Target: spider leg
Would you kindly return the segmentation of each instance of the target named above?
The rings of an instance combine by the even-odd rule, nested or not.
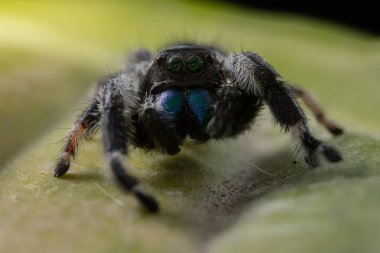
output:
[[[291,89],[293,93],[296,97],[301,99],[306,106],[311,110],[318,122],[324,126],[328,131],[334,135],[339,135],[343,133],[343,129],[335,124],[330,119],[326,117],[320,106],[314,98],[306,91],[298,87],[291,85],[287,84]]]
[[[276,122],[286,131],[290,131],[293,136],[300,144],[307,155],[305,159],[307,163],[314,167],[319,165],[319,155],[322,154],[329,162],[337,162],[343,159],[340,154],[335,148],[323,143],[311,134],[308,127],[306,118],[301,108],[297,102],[291,90],[280,77],[278,73],[266,62],[258,55],[251,53],[243,53],[238,55],[231,55],[227,58],[226,67],[226,71],[235,82],[238,88],[253,96],[260,97],[268,106]]]
[[[211,137],[216,139],[226,137],[234,136],[249,128],[253,120],[261,110],[262,105],[257,97],[251,96],[243,92],[232,85],[224,85],[218,92],[218,97],[216,102],[213,107],[213,113],[207,127],[207,131]]]
[[[153,141],[153,146],[170,155],[174,155],[180,152],[180,146],[182,142],[181,138],[178,135],[175,130],[174,125],[170,123],[170,119],[167,119],[163,113],[155,108],[153,101],[151,96],[147,96],[144,103],[139,111],[139,121],[136,134],[144,135],[145,139],[148,138],[152,143]],[[143,138],[134,138],[138,140]]]
[[[100,103],[95,99],[79,117],[76,121],[73,128],[67,138],[67,140],[62,152],[54,169],[54,176],[59,177],[63,176],[69,169],[70,165],[71,158],[75,156],[78,145],[82,137],[89,137],[96,129],[101,116],[101,114],[98,108]]]
[[[128,123],[124,115],[125,107],[124,99],[113,83],[110,83],[104,87],[103,103],[104,111],[102,129],[104,150],[106,161],[116,181],[125,191],[133,193],[140,203],[150,212],[157,212],[159,208],[158,204],[153,197],[142,192],[138,187],[138,180],[128,174],[123,163],[123,157],[127,152]]]
[[[272,113],[275,119],[285,130],[289,130],[295,139],[300,142],[301,145],[308,155],[305,159],[307,163],[314,167],[319,166],[319,159],[318,155],[321,153],[331,162],[336,162],[342,160],[340,153],[335,149],[323,143],[312,135],[309,130],[305,116],[301,108],[296,101],[291,92],[290,88],[286,86],[286,84],[278,80],[276,85],[270,86],[265,89],[264,99]]]
[[[125,61],[124,66],[124,71],[129,72],[138,72],[141,67],[140,64],[149,64],[152,59],[152,55],[150,51],[146,49],[142,48],[135,50],[128,54]]]

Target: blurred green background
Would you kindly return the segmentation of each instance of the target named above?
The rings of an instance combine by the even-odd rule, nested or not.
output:
[[[306,248],[322,244],[332,252],[379,252],[378,243],[371,236],[380,232],[379,217],[373,210],[380,207],[377,197],[380,189],[374,182],[378,183],[379,117],[380,43],[379,38],[324,22],[290,15],[259,12],[211,1],[144,0],[140,1],[0,1],[0,170],[1,216],[9,221],[0,221],[0,252],[44,252],[35,249],[46,245],[46,252],[116,252],[124,250],[167,252],[182,250],[192,252],[231,252],[238,240],[234,236],[243,240],[241,252],[276,252],[279,248],[284,252],[304,252]],[[300,205],[310,205],[302,219],[312,219],[312,224],[287,217],[270,217],[269,224],[287,224],[289,229],[271,230],[268,223],[253,219],[250,229],[258,227],[257,232],[237,228],[227,235],[226,244],[216,237],[221,233],[208,232],[207,226],[191,227],[192,221],[199,219],[195,224],[201,224],[210,217],[201,212],[209,199],[205,199],[196,207],[192,206],[206,190],[189,190],[188,195],[178,197],[173,189],[185,187],[172,179],[171,194],[167,193],[168,182],[158,182],[154,173],[169,173],[154,162],[158,158],[135,158],[136,167],[156,168],[158,172],[149,169],[142,174],[157,192],[163,189],[159,198],[168,205],[176,200],[179,208],[166,213],[166,217],[152,218],[140,217],[135,206],[115,207],[112,199],[99,197],[90,186],[97,185],[109,195],[123,196],[103,179],[100,144],[97,140],[82,150],[83,159],[74,164],[86,172],[68,180],[58,181],[50,176],[49,169],[73,117],[84,105],[94,82],[100,77],[119,70],[128,51],[138,47],[145,47],[154,51],[179,39],[214,44],[228,51],[240,52],[244,50],[257,52],[276,67],[285,79],[297,83],[314,94],[331,117],[347,129],[348,134],[334,142],[347,152],[345,162],[336,168],[326,166],[318,172],[301,173],[303,165],[288,169],[288,165],[270,164],[265,168],[279,172],[285,179],[276,179],[278,183],[264,177],[255,191],[268,192],[280,185],[303,186],[279,193],[279,206],[288,207],[287,197],[293,204],[289,204],[295,211]],[[195,175],[193,185],[218,185],[220,180],[228,178],[229,172],[218,172],[211,168],[227,166],[225,160],[212,159],[225,151],[214,148],[216,153],[209,151],[210,159],[191,156],[200,151],[190,151],[168,164],[164,161],[161,167],[197,167],[202,173],[204,167],[210,170],[201,184]],[[326,204],[336,203],[338,208],[315,211],[315,207],[322,208],[329,192],[319,191],[308,186],[310,182],[344,180],[336,198]],[[230,225],[241,216],[260,211],[253,208],[245,212],[239,204],[235,212],[219,211],[213,224],[226,223]],[[79,206],[85,210],[97,210],[80,219],[96,222],[87,227],[75,227],[79,213],[69,211],[69,204]],[[368,182],[358,182],[357,202],[343,194],[356,186],[353,182],[340,179],[365,175]],[[301,230],[306,226],[315,226],[322,220],[332,221],[317,231],[315,241]],[[353,211],[358,204],[364,206],[362,210],[351,214],[357,218],[351,225],[352,216],[348,216],[339,223],[334,220],[343,214],[334,212],[348,209]],[[337,242],[332,243],[321,235],[332,228],[337,229],[328,234],[332,237],[347,230],[347,238],[337,237]],[[65,222],[61,232],[67,232],[75,242],[69,247],[60,240],[60,227]],[[240,154],[232,152],[226,159],[230,159],[229,167],[240,166]],[[22,230],[28,235],[30,247],[16,243],[23,235]],[[328,135],[312,121],[313,130],[328,141]],[[61,210],[53,209],[59,196],[68,204]],[[109,214],[115,216],[110,224],[94,224]],[[258,199],[261,194],[252,192],[243,203]],[[213,243],[187,233],[205,233]],[[314,193],[318,196],[310,200],[302,187]],[[304,243],[292,243],[299,235],[304,235]],[[297,191],[306,198],[297,203]],[[234,143],[237,152],[246,146]],[[75,234],[84,236],[81,241],[75,240]],[[142,240],[152,242],[151,248],[145,245]],[[336,199],[343,199],[343,205],[338,205]],[[120,227],[133,226],[137,231]],[[141,243],[133,244],[128,236]],[[41,215],[37,204],[45,209]],[[278,131],[274,128],[274,137],[278,138]],[[273,245],[273,241],[280,241],[282,245]],[[64,215],[65,220],[53,220]],[[43,241],[45,237],[51,239],[49,243]],[[366,230],[366,222],[372,225]],[[49,225],[40,225],[46,220]],[[369,218],[361,221],[360,216]]]
[[[215,44],[230,51],[252,50],[262,55],[277,68],[287,79],[303,85],[317,96],[333,116],[339,116],[340,122],[354,124],[355,128],[378,130],[378,117],[373,116],[373,108],[379,108],[379,87],[377,83],[380,74],[377,70],[380,61],[379,44],[377,39],[329,25],[325,23],[283,15],[273,15],[245,10],[233,6],[210,2],[172,1],[130,1],[79,1],[75,2],[47,1],[2,1],[0,12],[1,77],[0,94],[1,103],[0,112],[1,126],[0,163],[29,141],[35,139],[50,127],[52,123],[71,110],[78,110],[77,104],[83,94],[84,90],[100,77],[119,69],[124,57],[129,50],[138,47],[145,47],[155,50],[166,44],[181,40],[188,40]]]

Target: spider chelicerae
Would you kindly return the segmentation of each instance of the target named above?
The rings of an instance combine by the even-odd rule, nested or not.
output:
[[[257,115],[264,106],[268,107],[275,121],[298,142],[308,164],[313,167],[318,166],[322,157],[331,162],[337,162],[342,159],[339,151],[317,139],[310,133],[305,115],[295,98],[299,97],[313,113],[319,122],[335,135],[342,133],[342,129],[325,117],[318,105],[308,93],[284,81],[272,66],[255,53],[249,52],[227,54],[212,46],[182,43],[166,48],[153,55],[147,49],[138,49],[128,56],[125,70],[99,81],[96,90],[96,94],[89,105],[78,118],[68,136],[67,141],[54,169],[54,176],[61,177],[68,171],[71,159],[75,154],[80,139],[92,136],[101,125],[103,140],[105,161],[117,183],[125,190],[132,193],[148,211],[155,212],[160,208],[157,201],[138,187],[138,181],[128,174],[128,166],[123,161],[130,145],[147,150],[157,150],[172,155],[179,153],[181,145],[186,137],[200,144],[210,139],[220,139],[236,136],[249,129]]]

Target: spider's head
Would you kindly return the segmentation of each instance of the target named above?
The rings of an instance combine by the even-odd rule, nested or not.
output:
[[[221,75],[221,69],[220,62],[216,59],[215,51],[209,48],[196,45],[185,44],[165,49],[158,53],[149,69],[148,73],[149,83],[152,85],[149,90],[155,93],[170,88],[186,89],[192,87],[202,87],[208,89],[216,89],[220,85]]]

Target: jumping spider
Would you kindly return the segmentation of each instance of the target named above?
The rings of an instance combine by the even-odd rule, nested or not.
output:
[[[311,110],[319,122],[335,135],[342,134],[342,130],[325,117],[317,104],[308,93],[285,82],[270,64],[258,55],[250,52],[226,54],[215,47],[192,44],[176,44],[158,52],[154,57],[148,50],[140,49],[128,55],[126,67],[123,71],[98,82],[96,95],[90,104],[77,120],[67,139],[66,144],[54,170],[54,176],[61,177],[68,171],[71,159],[74,155],[81,138],[90,136],[95,133],[101,120],[105,160],[117,183],[125,190],[134,194],[142,205],[151,212],[158,211],[159,206],[155,199],[138,188],[138,181],[128,174],[127,168],[123,161],[128,149],[128,144],[147,150],[158,150],[171,155],[179,153],[182,142],[187,137],[199,144],[211,139],[220,139],[236,136],[248,129],[260,111],[265,105],[269,107],[275,121],[299,143],[305,155],[306,162],[313,167],[318,166],[320,157],[325,157],[330,163],[342,160],[339,151],[317,139],[310,133],[304,113],[294,97],[299,97]]]

